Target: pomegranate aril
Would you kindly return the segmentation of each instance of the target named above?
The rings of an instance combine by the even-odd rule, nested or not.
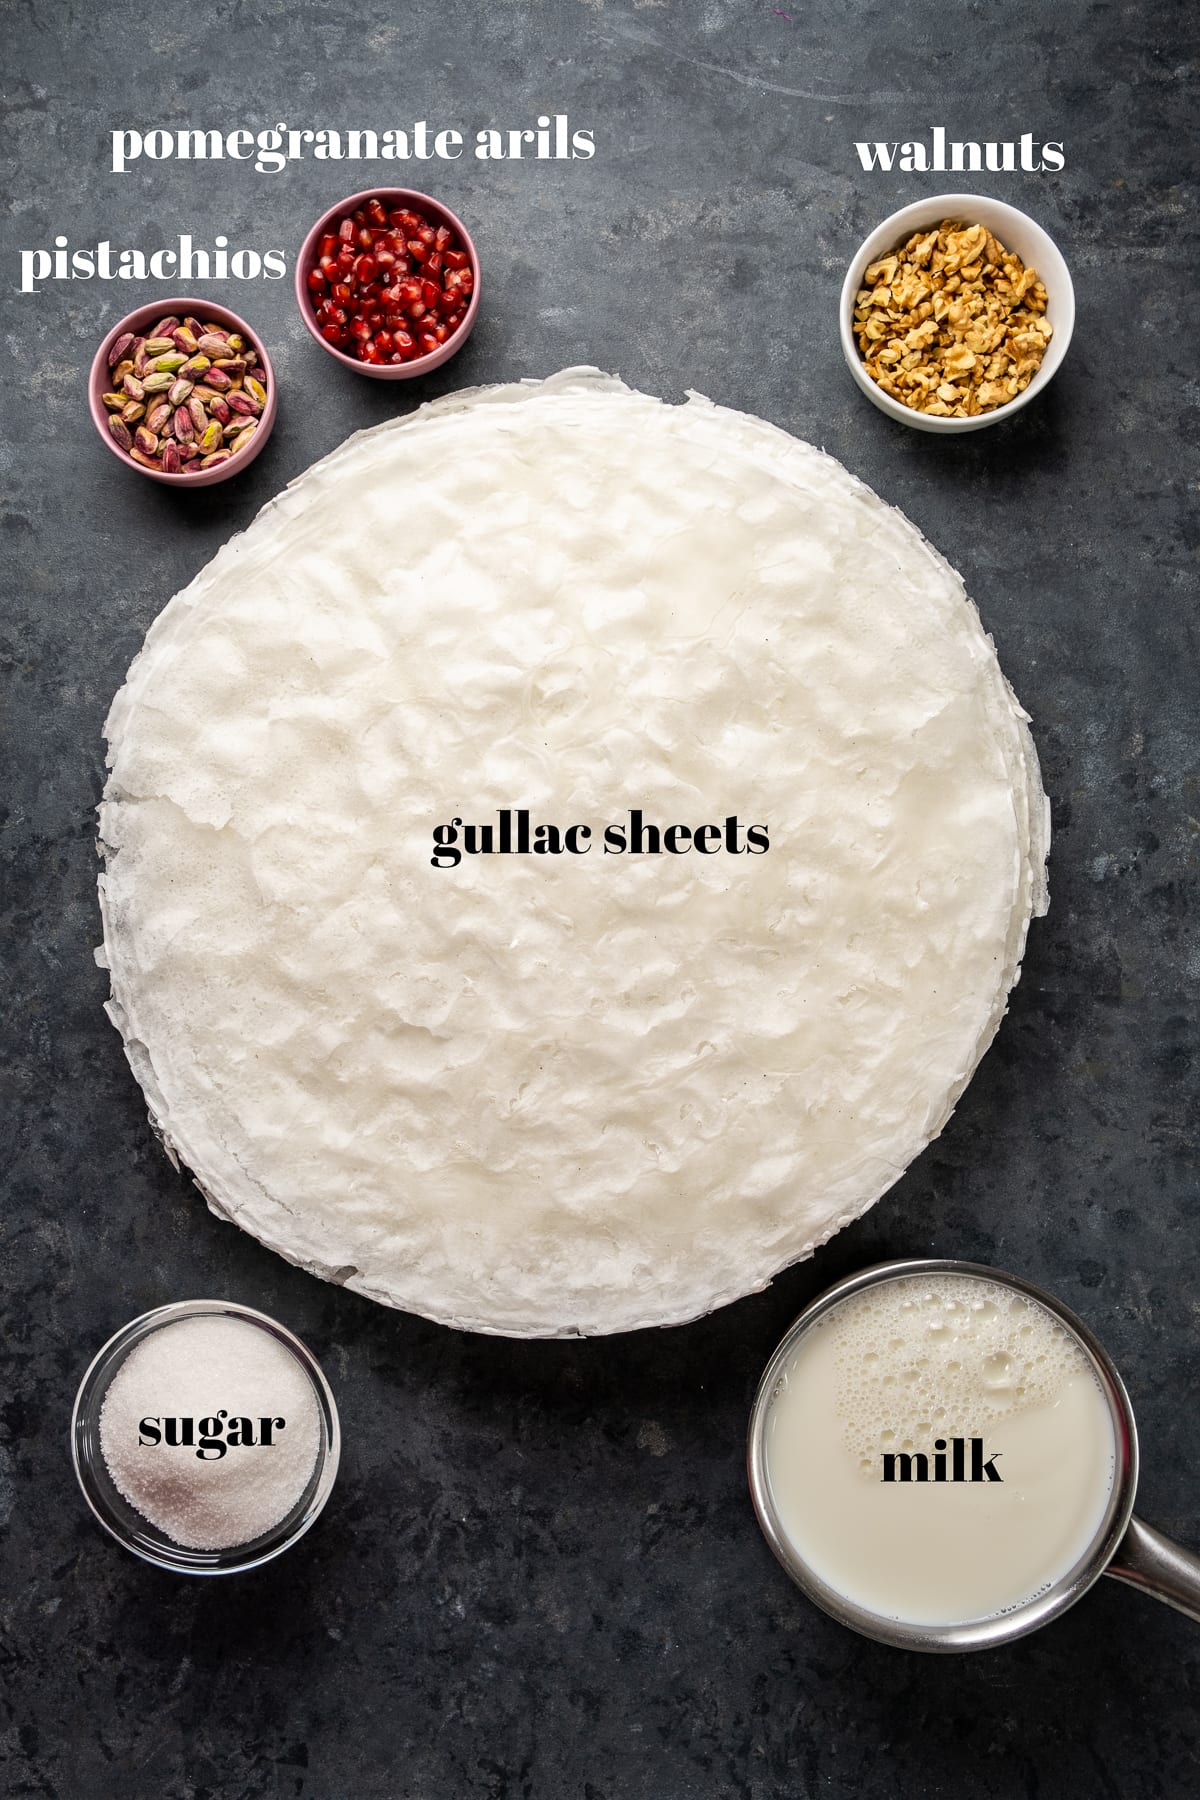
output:
[[[306,276],[317,326],[326,341],[371,366],[416,361],[444,346],[463,324],[474,282],[470,256],[448,225],[431,221],[410,206],[388,211],[382,198],[373,197],[319,239],[320,255]]]

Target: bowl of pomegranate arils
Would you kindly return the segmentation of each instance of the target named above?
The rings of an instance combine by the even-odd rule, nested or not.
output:
[[[431,372],[463,346],[472,330],[480,300],[480,272],[477,251],[463,223],[445,205],[413,189],[378,189],[353,195],[326,211],[307,234],[295,267],[296,298],[306,327],[323,349],[357,372],[381,379],[405,379]]]

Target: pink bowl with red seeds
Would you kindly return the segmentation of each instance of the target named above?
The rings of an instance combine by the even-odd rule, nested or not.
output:
[[[402,380],[429,373],[454,355],[469,338],[480,304],[480,267],[475,245],[461,220],[442,203],[414,189],[371,189],[348,197],[326,211],[307,234],[295,264],[295,292],[302,319],[316,343],[349,368],[377,379]]]

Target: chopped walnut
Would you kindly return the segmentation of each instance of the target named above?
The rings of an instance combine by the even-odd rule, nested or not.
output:
[[[1034,269],[1027,268],[984,227],[947,221],[935,230],[913,235],[901,248],[869,265],[855,302],[853,328],[866,370],[887,394],[909,408],[938,417],[971,417],[1007,404],[1026,388],[1039,367],[1053,331],[1045,312],[1048,294]]]

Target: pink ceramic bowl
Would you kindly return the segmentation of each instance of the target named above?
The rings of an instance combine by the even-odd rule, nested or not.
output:
[[[442,203],[420,191],[401,188],[372,188],[344,198],[321,215],[306,236],[295,265],[294,282],[297,302],[304,325],[323,350],[348,369],[370,377],[387,380],[404,380],[430,373],[459,351],[470,336],[477,316],[481,287],[480,261],[474,242],[460,219]],[[319,238],[331,230],[335,235],[341,218],[377,197],[388,210],[407,207],[423,212],[434,225],[446,225],[455,232],[469,257],[474,280],[473,290],[462,325],[436,350],[402,364],[367,364],[336,348],[323,337],[316,321],[313,299],[307,287],[308,271],[317,260],[316,250]]]
[[[197,488],[221,482],[243,471],[259,455],[273,427],[277,408],[277,381],[262,338],[234,311],[208,298],[165,298],[152,301],[130,313],[109,331],[95,355],[89,377],[89,407],[98,432],[107,449],[128,469],[144,477],[166,485]],[[109,388],[108,351],[119,337],[128,332],[143,336],[159,320],[172,314],[182,317],[189,314],[203,321],[213,321],[239,333],[255,347],[267,375],[267,401],[250,445],[221,465],[192,473],[166,473],[137,464],[111,437],[107,422],[109,415],[100,398]]]

